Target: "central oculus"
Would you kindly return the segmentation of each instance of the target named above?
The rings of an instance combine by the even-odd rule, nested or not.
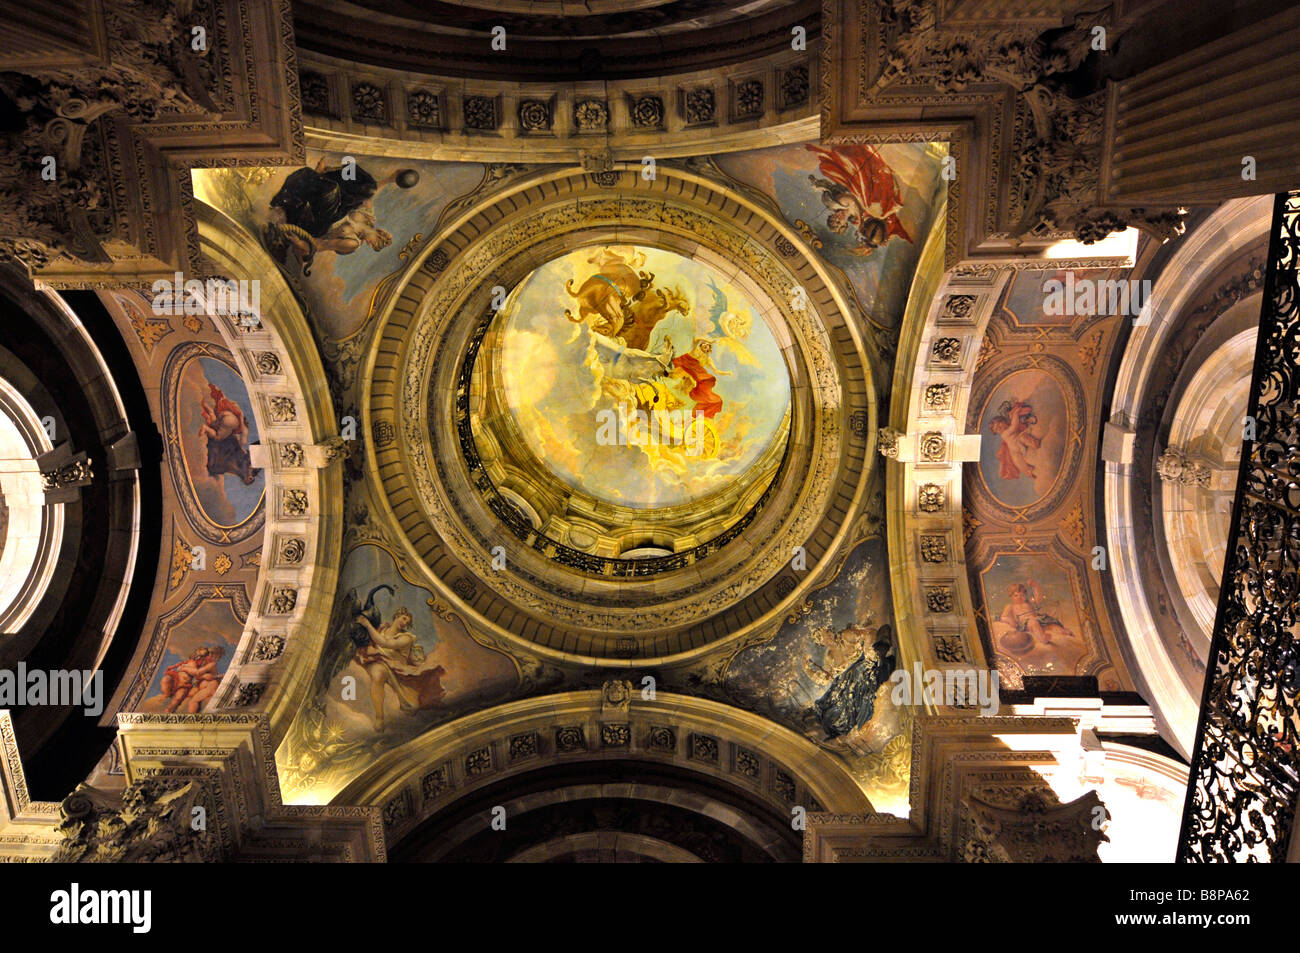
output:
[[[663,249],[630,246],[578,248],[532,271],[506,298],[485,336],[473,380],[476,446],[483,458],[497,460],[495,479],[542,518],[548,480],[529,477],[539,467],[578,495],[620,510],[661,511],[679,530],[690,513],[715,531],[685,533],[695,545],[728,527],[770,484],[782,459],[789,430],[790,378],[781,348],[764,318],[765,309],[731,279],[713,266]],[[660,545],[681,549],[666,539]]]

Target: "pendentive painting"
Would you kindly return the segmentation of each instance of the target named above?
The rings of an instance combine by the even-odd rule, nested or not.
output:
[[[219,593],[214,585],[196,587],[195,593],[180,607],[160,620],[160,630],[166,634],[161,658],[151,683],[143,698],[134,708],[139,712],[193,714],[200,712],[216,692],[242,635],[248,606],[242,587],[224,587]]]
[[[1070,309],[1061,307],[1059,314],[1053,314],[1045,305],[1049,289],[1056,283],[1063,286],[1069,279],[1069,271],[1041,272],[1025,270],[1015,273],[1000,305],[1001,310],[1005,312],[1011,325],[1015,327],[1070,327],[1078,318]],[[1077,274],[1093,274],[1089,272]]]
[[[1044,553],[1020,554],[1002,553],[981,574],[980,579],[994,652],[1013,664],[999,666],[1009,687],[1018,687],[1022,675],[1057,675],[1070,676],[1086,674],[1084,664],[1096,658],[1092,646],[1095,629],[1091,620],[1081,615],[1072,578],[1059,561]]]
[[[903,712],[891,701],[890,675],[897,666],[887,563],[883,541],[874,538],[855,547],[832,583],[809,596],[810,611],[784,623],[773,640],[742,651],[729,666],[724,686],[738,703],[798,731],[814,741],[855,754],[877,754],[899,732]]]
[[[225,543],[242,541],[260,530],[264,520],[265,476],[251,463],[250,447],[260,439],[249,393],[227,350],[212,344],[193,342],[177,347],[169,356],[163,371],[163,415],[169,467],[182,509],[192,527],[207,541]]]
[[[361,329],[387,287],[380,282],[403,268],[410,255],[408,244],[418,247],[432,235],[439,216],[451,200],[471,191],[484,180],[484,166],[476,163],[401,162],[381,157],[311,154],[308,165],[294,169],[197,170],[193,175],[196,196],[226,213],[258,239],[303,300],[326,337],[341,340]]]
[[[867,316],[883,328],[897,328],[917,261],[943,197],[944,183],[941,173],[947,149],[939,144],[844,144],[829,146],[807,143],[717,156],[718,167],[737,181],[752,186],[775,200],[787,222],[827,260],[846,274]]]
[[[990,493],[1005,506],[1015,508],[1031,506],[1047,496],[1060,478],[1067,443],[1070,439],[1070,414],[1061,385],[1048,371],[1028,368],[1008,375],[992,391],[981,410],[979,431],[982,436],[980,467],[981,476]]]
[[[281,761],[286,795],[311,800],[332,796],[379,753],[403,743],[435,725],[501,700],[518,684],[518,671],[512,659],[473,640],[460,620],[427,589],[405,579],[387,549],[364,544],[349,553],[339,578],[338,591],[321,660],[306,704],[292,726]]]

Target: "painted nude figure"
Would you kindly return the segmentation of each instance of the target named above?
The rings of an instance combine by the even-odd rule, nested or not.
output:
[[[238,404],[226,397],[218,386],[208,383],[212,405],[210,409],[206,398],[200,400],[200,411],[204,422],[199,429],[199,435],[205,438],[207,455],[206,466],[209,477],[220,477],[225,474],[235,475],[246,485],[251,485],[255,480],[258,472],[252,468],[248,444],[249,433],[245,416]]]
[[[1014,398],[1003,403],[990,423],[990,430],[1002,439],[997,453],[999,464],[999,474],[1002,479],[1014,479],[1023,475],[1032,479],[1036,477],[1036,465],[1028,459],[1027,452],[1039,449],[1043,440],[1029,431],[1030,427],[1037,423],[1038,418],[1030,404]]]
[[[224,655],[224,649],[219,646],[199,646],[187,660],[168,667],[161,681],[162,695],[170,697],[164,712],[173,713],[184,703],[187,713],[194,714],[199,712],[203,704],[215,694],[221,678],[217,671],[218,664]]]
[[[356,649],[354,659],[366,672],[370,680],[373,721],[376,732],[382,732],[385,727],[384,706],[387,690],[391,689],[403,710],[432,709],[445,695],[440,681],[446,670],[440,665],[430,665],[411,628],[413,617],[405,607],[396,610],[391,621],[377,626],[364,614],[358,615],[355,620],[368,633],[370,641]]]

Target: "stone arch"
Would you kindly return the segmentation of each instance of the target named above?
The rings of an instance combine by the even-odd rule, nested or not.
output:
[[[1187,684],[1170,646],[1162,638],[1151,636],[1161,630],[1156,621],[1157,612],[1141,576],[1142,568],[1133,534],[1142,517],[1135,490],[1139,467],[1153,466],[1155,461],[1134,459],[1134,435],[1153,395],[1155,371],[1178,331],[1180,323],[1209,282],[1235,257],[1263,238],[1269,228],[1272,204],[1271,196],[1231,201],[1215,210],[1200,227],[1186,237],[1163,269],[1152,290],[1149,302],[1150,323],[1136,326],[1121,357],[1111,398],[1111,415],[1102,444],[1104,525],[1111,566],[1106,578],[1113,590],[1137,676],[1145,683],[1164,736],[1185,757],[1189,756],[1198,720],[1200,693]]]
[[[199,237],[203,253],[221,277],[260,281],[260,321],[246,326],[234,315],[212,316],[246,383],[262,437],[253,462],[266,472],[266,518],[261,569],[242,638],[209,710],[238,707],[267,713],[275,742],[286,732],[312,677],[326,633],[339,569],[343,530],[342,477],[338,459],[339,421],[326,387],[312,384],[326,378],[309,324],[278,270],[254,237],[202,202],[198,206]]]
[[[797,807],[808,813],[860,814],[872,811],[870,802],[846,767],[807,739],[754,714],[702,698],[660,692],[647,700],[627,682],[614,680],[597,689],[541,696],[503,704],[444,724],[385,754],[333,798],[335,804],[368,804],[382,806],[387,842],[392,846],[448,806],[498,783],[561,765],[596,765],[609,762],[640,763],[674,771],[698,784],[721,784],[740,792],[771,815],[791,819]],[[592,771],[589,783],[598,784],[599,771]]]

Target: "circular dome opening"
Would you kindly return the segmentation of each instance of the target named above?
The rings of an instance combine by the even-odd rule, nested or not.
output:
[[[781,347],[763,317],[773,308],[709,264],[662,249],[634,246],[577,248],[533,270],[507,295],[485,333],[473,367],[470,386],[471,430],[476,451],[498,492],[533,511],[532,527],[560,544],[607,558],[646,558],[663,553],[678,553],[710,541],[737,524],[762,496],[780,468],[790,429],[791,379]]]

